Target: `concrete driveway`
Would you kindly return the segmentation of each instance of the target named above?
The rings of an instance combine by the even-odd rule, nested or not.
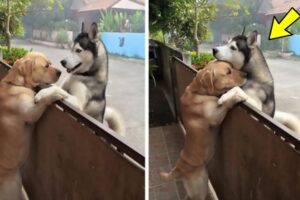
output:
[[[132,146],[144,153],[145,139],[145,66],[143,60],[127,59],[113,57],[109,57],[109,81],[107,89],[107,105],[113,107],[121,112],[126,124],[126,136],[131,142]],[[55,66],[62,70],[63,74],[57,84],[61,84],[67,75],[65,71],[58,62],[69,54],[69,50],[50,47],[37,44],[33,44],[27,41],[21,40],[13,40],[13,46],[20,47],[30,50],[31,49],[35,51],[43,52],[52,62]]]
[[[275,59],[267,58],[267,62],[273,75],[275,86],[276,110],[293,113],[300,119],[300,94],[299,90],[300,86],[300,60]]]

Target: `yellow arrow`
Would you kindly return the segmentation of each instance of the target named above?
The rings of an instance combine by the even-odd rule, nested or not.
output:
[[[284,17],[280,23],[278,23],[278,21],[275,16],[274,16],[272,25],[269,37],[269,40],[271,40],[289,36],[294,35],[285,29],[287,29],[289,27],[300,18],[300,16],[298,12],[293,8],[291,8],[287,14]]]

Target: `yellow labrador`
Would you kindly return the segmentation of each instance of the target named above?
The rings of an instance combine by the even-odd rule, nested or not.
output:
[[[42,90],[35,97],[34,87],[56,82],[60,76],[61,72],[54,68],[45,55],[35,52],[30,52],[16,62],[12,68],[4,78],[0,81],[0,200],[18,200],[26,198],[22,188],[21,178],[19,172],[20,167],[26,158],[27,149],[29,144],[28,139],[27,125],[34,123],[39,119],[48,105],[55,101],[67,97],[67,93],[57,87],[52,87],[48,88],[46,93]]]
[[[246,100],[247,96],[238,86],[242,86],[246,81],[245,74],[232,68],[227,62],[216,61],[208,64],[203,70],[199,71],[194,79],[187,87],[180,100],[181,106],[181,111],[183,123],[186,131],[185,143],[175,167],[169,173],[161,172],[161,177],[165,179],[182,178],[186,190],[189,197],[194,200],[205,200],[208,188],[208,177],[205,166],[212,156],[214,147],[214,142],[217,130],[219,126],[225,117],[227,112],[231,108],[237,103],[241,101]],[[229,91],[219,99],[218,97],[227,91]]]

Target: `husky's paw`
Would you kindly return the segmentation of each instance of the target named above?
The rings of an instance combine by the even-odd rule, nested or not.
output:
[[[218,103],[220,105],[224,104],[226,102],[230,101],[234,101],[236,103],[240,102],[245,101],[248,99],[248,95],[239,87],[235,87],[233,88],[224,94],[219,98]]]
[[[54,85],[48,88],[43,89],[35,95],[35,99],[34,97],[35,103],[40,103],[38,102],[44,101],[48,104],[50,104],[54,102],[55,101],[63,99],[68,97],[69,95],[68,93],[59,87]]]

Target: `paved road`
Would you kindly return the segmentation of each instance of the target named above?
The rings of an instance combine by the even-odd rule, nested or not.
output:
[[[145,82],[144,78],[145,70],[144,61],[127,59],[113,58],[110,57],[109,62],[109,81],[107,91],[107,104],[119,110],[124,118],[126,125],[126,136],[131,142],[133,146],[143,152],[144,152],[145,138],[145,133],[144,129],[145,125]],[[69,51],[64,49],[60,49],[31,43],[23,40],[14,40],[12,45],[28,49],[32,49],[35,51],[43,52],[52,62],[56,66],[64,72],[66,71],[60,66],[59,61],[68,55]],[[58,84],[62,82],[66,75],[65,74],[59,79]]]
[[[269,66],[274,79],[275,85],[275,92],[276,104],[277,110],[288,112],[295,114],[300,119],[300,90],[299,92],[300,86],[300,61],[281,59],[273,59],[267,58],[267,62]]]

